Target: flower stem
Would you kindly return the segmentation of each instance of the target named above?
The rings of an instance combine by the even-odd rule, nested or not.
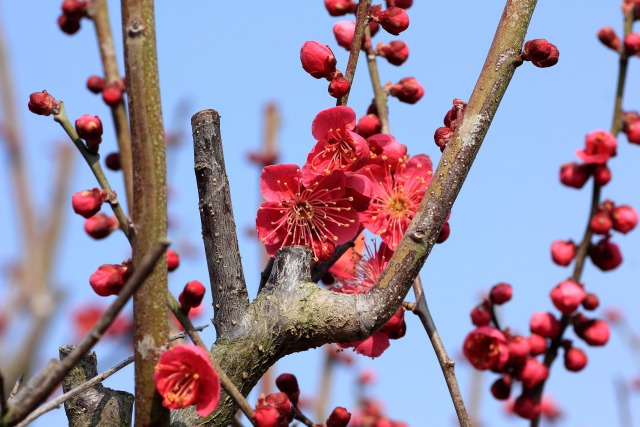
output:
[[[349,82],[349,90],[343,97],[337,100],[336,106],[342,106],[347,105],[348,100],[357,65],[359,55],[365,31],[368,26],[369,21],[368,16],[369,7],[371,0],[359,0],[359,1],[356,13],[356,25],[354,33],[354,37],[344,77]]]

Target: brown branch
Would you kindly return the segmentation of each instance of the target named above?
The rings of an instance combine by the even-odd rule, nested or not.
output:
[[[371,43],[367,46],[366,55],[367,64],[374,95],[374,100],[377,112],[377,115],[381,122],[381,133],[389,134],[390,130],[387,101],[387,95],[382,86],[378,70],[376,55]],[[368,26],[365,30],[365,34],[367,38],[371,39],[370,28]]]
[[[108,192],[111,196],[109,202],[115,215],[118,220],[121,229],[127,238],[131,241],[132,237],[132,231],[128,219],[121,206],[117,200],[113,191],[99,162],[100,156],[88,150],[85,144],[78,135],[74,127],[69,120],[66,114],[64,103],[60,100],[59,112],[54,117],[54,121],[60,124],[81,154],[90,168],[98,182],[101,188]]]
[[[199,196],[199,207],[202,226],[202,232],[208,266],[214,311],[214,324],[218,338],[225,338],[230,336],[236,328],[237,323],[249,305],[248,295],[243,273],[228,181],[225,166],[220,128],[220,115],[214,110],[202,110],[191,118],[194,146],[194,166]]]
[[[455,374],[455,362],[449,358],[434,322],[429,309],[427,303],[420,277],[418,275],[414,282],[414,289],[417,303],[414,312],[420,319],[431,342],[442,371],[461,427],[471,427],[472,425],[468,416]]]
[[[336,106],[347,105],[348,100],[353,81],[362,44],[365,32],[365,28],[368,28],[369,18],[368,14],[369,10],[370,0],[359,0],[356,15],[356,24],[354,32],[354,36],[347,65],[345,72],[344,77],[349,83],[349,89],[345,95],[336,101]]]
[[[136,227],[136,232],[132,241],[134,268],[139,264],[144,253],[160,238],[167,233],[166,150],[160,98],[154,10],[154,0],[121,0],[125,65],[132,144],[133,196],[135,202],[132,209],[132,219]],[[135,381],[136,398],[135,407],[135,425],[168,426],[168,409],[162,406],[160,396],[157,392],[153,380],[153,374],[163,346],[169,337],[169,328],[166,319],[167,268],[161,262],[134,297],[134,313]]]
[[[106,83],[120,82],[120,78],[113,38],[106,0],[94,0],[90,2],[89,11],[89,15],[94,24]],[[120,161],[124,180],[128,210],[131,211],[133,204],[133,185],[131,144],[131,140],[128,120],[125,106],[122,102],[110,108],[115,129],[118,146]]]
[[[165,240],[156,243],[150,252],[144,256],[143,260],[137,267],[114,301],[103,314],[99,320],[78,345],[62,362],[53,359],[44,367],[42,371],[25,384],[18,393],[9,403],[9,412],[2,420],[2,425],[14,425],[23,419],[47,398],[69,372],[93,347],[100,339],[134,293],[151,273],[158,261],[164,254],[169,242]]]

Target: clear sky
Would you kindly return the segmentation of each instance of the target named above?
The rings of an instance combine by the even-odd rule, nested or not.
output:
[[[618,57],[598,43],[596,31],[607,24],[621,32],[620,2],[539,1],[527,38],[545,38],[559,46],[560,60],[556,66],[542,70],[525,63],[515,75],[465,185],[452,211],[450,239],[434,249],[421,274],[433,314],[449,353],[459,361],[462,340],[472,328],[468,315],[482,292],[501,280],[514,285],[514,299],[500,313],[504,323],[525,334],[531,312],[552,310],[548,291],[571,274],[550,261],[549,246],[554,239],[581,239],[587,219],[590,190],[577,191],[560,185],[558,178],[560,164],[577,160],[574,154],[590,131],[610,128]],[[162,102],[167,128],[187,134],[183,147],[168,152],[169,177],[172,187],[169,212],[173,225],[168,236],[178,245],[189,243],[197,248],[195,256],[170,275],[170,287],[177,291],[191,278],[207,282],[189,137],[189,116],[202,108],[215,108],[222,115],[222,133],[245,272],[251,295],[255,295],[260,272],[258,244],[244,231],[253,229],[258,198],[259,169],[245,160],[247,151],[259,148],[262,132],[262,111],[267,102],[276,101],[281,113],[280,153],[282,162],[302,164],[314,142],[310,132],[311,121],[319,111],[335,104],[326,92],[327,82],[312,79],[299,65],[299,47],[308,39],[330,44],[344,72],[348,53],[333,40],[332,26],[338,19],[328,16],[321,1],[286,1],[265,3],[205,1],[157,2],[157,23]],[[1,1],[0,6],[8,40],[29,159],[31,192],[39,202],[38,215],[46,216],[55,148],[60,143],[70,143],[52,120],[30,114],[26,107],[29,93],[45,89],[64,102],[71,119],[87,113],[100,115],[106,128],[102,150],[106,154],[116,147],[109,112],[103,102],[84,88],[86,78],[101,71],[92,24],[83,20],[81,32],[71,37],[58,31],[59,2]],[[411,26],[398,38],[410,45],[410,59],[400,68],[379,61],[383,81],[394,81],[414,75],[425,86],[425,97],[414,106],[389,100],[391,133],[414,154],[427,153],[437,164],[440,154],[431,137],[455,98],[468,99],[482,65],[504,5],[502,1],[417,2],[409,11]],[[382,399],[391,418],[408,422],[412,426],[453,426],[454,413],[437,361],[417,318],[407,313],[408,333],[376,361],[358,357],[358,367],[371,367],[379,373],[371,394]],[[546,388],[566,413],[560,426],[593,427],[618,425],[613,379],[630,379],[640,371],[621,336],[615,332],[606,348],[588,349],[589,365],[581,374],[569,373],[556,363]],[[67,295],[40,351],[41,363],[57,355],[57,347],[74,340],[69,317],[75,307],[101,299],[91,292],[87,278],[102,263],[117,263],[128,256],[127,240],[117,234],[97,243],[83,233],[81,220],[68,206],[65,230],[54,279]],[[639,291],[640,263],[640,232],[614,236],[626,259],[619,269],[605,274],[588,264],[583,277],[587,289],[600,295],[602,307],[620,307],[640,331]],[[614,179],[602,192],[617,203],[639,207],[640,146],[630,145],[623,136],[619,138],[618,156],[610,161]],[[10,260],[19,256],[18,230],[7,166],[0,168],[1,260]],[[318,350],[284,358],[276,369],[298,375],[303,395],[313,395],[317,389],[322,351]],[[484,426],[527,425],[524,421],[503,416],[503,405],[492,398],[487,389],[496,376],[484,373],[480,415]],[[353,370],[337,369],[332,404],[353,408]],[[372,97],[371,87],[361,61],[349,103],[361,117]],[[639,58],[631,59],[624,109],[640,109]],[[131,354],[127,345],[116,348],[101,344],[97,350],[102,371]],[[72,191],[93,187],[97,184],[78,154]],[[132,370],[128,368],[105,382],[108,387],[132,389]],[[464,395],[469,396],[472,369],[459,362],[459,381]],[[36,425],[65,425],[64,414],[61,409],[43,417]],[[118,2],[109,2],[114,25],[120,23]],[[638,394],[632,400],[636,425],[640,422]],[[16,344],[5,336],[2,353]],[[374,42],[394,39],[381,31]],[[109,175],[116,189],[121,188],[118,175]],[[211,327],[204,336],[210,344],[214,339]],[[121,56],[121,34],[116,30],[117,46]],[[9,162],[4,150],[0,150],[2,161]]]

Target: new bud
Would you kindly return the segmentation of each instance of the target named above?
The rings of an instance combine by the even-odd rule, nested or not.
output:
[[[625,234],[634,229],[638,222],[638,214],[636,210],[630,206],[626,205],[622,205],[615,208],[612,215],[613,223],[613,229],[624,234]]]
[[[600,165],[596,165],[593,171],[593,175],[595,184],[599,186],[603,186],[607,184],[611,179],[612,175],[610,170],[605,163]]]
[[[120,154],[117,152],[111,152],[105,159],[105,164],[107,168],[113,171],[117,171],[121,170]]]
[[[557,240],[552,243],[551,250],[552,259],[555,264],[562,266],[568,266],[572,261],[575,255],[575,244],[571,241],[565,241]]]
[[[371,14],[374,21],[379,23],[387,32],[394,35],[398,35],[409,27],[409,17],[406,11],[399,7],[391,7],[383,11],[380,11],[380,6],[372,8]]]
[[[490,292],[490,299],[493,304],[500,305],[504,303],[509,301],[512,297],[512,293],[513,293],[511,285],[504,283],[500,283],[495,285],[494,285]]]
[[[107,194],[105,190],[94,188],[95,189],[82,191],[75,193],[72,197],[72,205],[74,212],[86,218],[92,217],[94,215],[100,210],[102,203],[107,199]]]
[[[574,162],[562,164],[560,171],[560,180],[563,185],[578,189],[582,188],[588,180],[590,176],[590,173],[588,165],[580,164]]]
[[[358,5],[349,0],[324,0],[325,7],[331,16],[342,16],[354,11]]]
[[[535,312],[530,319],[530,329],[533,334],[539,335],[545,338],[555,338],[559,336],[561,329],[561,325],[558,319],[555,318],[552,313],[544,312]]]
[[[576,372],[580,371],[587,365],[588,359],[586,355],[582,349],[571,347],[566,349],[564,355],[564,364],[567,370],[572,372]]]
[[[341,407],[336,407],[332,412],[326,422],[326,427],[346,427],[351,419],[351,415],[345,408]]]
[[[307,41],[302,45],[300,52],[300,58],[303,69],[313,77],[318,79],[323,78],[330,80],[332,75],[335,73],[337,60],[329,47],[316,41]]]
[[[328,87],[328,91],[331,96],[338,99],[346,95],[349,91],[350,86],[349,82],[345,79],[341,73],[336,73],[336,75],[332,78],[330,83]]]
[[[117,295],[129,276],[129,268],[123,265],[114,265],[106,264],[99,267],[100,268],[90,276],[89,282],[92,288],[97,295],[102,296]]]
[[[375,134],[380,133],[381,127],[381,122],[377,115],[373,114],[368,114],[360,118],[357,125],[357,133],[366,139],[367,138]]]
[[[566,280],[557,285],[550,293],[550,296],[554,306],[564,314],[571,314],[580,306],[585,296],[584,288],[580,285],[570,280]]]
[[[179,267],[180,263],[180,258],[178,254],[174,251],[170,249],[169,248],[166,252],[167,260],[167,268],[169,272],[176,270]]]
[[[102,77],[96,76],[90,76],[87,80],[86,85],[87,89],[92,92],[92,93],[97,94],[102,92],[105,86],[105,81]]]
[[[299,386],[296,378],[293,374],[287,373],[283,373],[277,377],[275,382],[278,389],[282,392],[286,394],[293,405],[296,406],[298,403],[300,392]]]
[[[408,77],[402,79],[390,88],[390,95],[396,97],[402,102],[414,104],[420,100],[424,94],[424,88],[414,77]]]
[[[197,307],[200,305],[205,294],[205,288],[203,284],[196,280],[194,280],[187,283],[182,291],[179,296],[179,301],[183,310],[187,311],[191,308]]]
[[[408,58],[409,54],[409,50],[407,44],[401,41],[397,40],[396,41],[392,41],[388,44],[380,43],[377,47],[377,53],[381,56],[385,58],[390,64],[398,66],[402,65]]]
[[[352,44],[354,38],[355,30],[355,21],[339,21],[334,24],[333,29],[334,36],[338,45],[344,48],[349,51],[351,50]]]
[[[637,54],[640,50],[640,34],[633,32],[626,36],[624,41],[625,53],[630,56]]]
[[[610,242],[607,236],[596,244],[591,246],[588,251],[588,254],[594,265],[603,271],[609,271],[615,269],[621,264],[623,260],[621,252],[617,244]]]
[[[59,111],[59,102],[54,99],[45,89],[41,92],[35,92],[30,95],[28,106],[29,110],[33,113],[39,115],[48,116],[52,114],[57,114]]]
[[[103,128],[101,121],[98,116],[95,116],[86,114],[75,120],[75,128],[78,134],[78,136],[86,141],[88,147],[94,151],[98,151],[98,147],[102,140]]]
[[[103,100],[107,105],[111,107],[115,107],[119,105],[123,100],[123,90],[121,82],[112,82],[106,84],[102,92],[102,96]]]
[[[104,214],[97,214],[85,220],[84,229],[88,235],[97,240],[105,238],[110,235],[112,231],[116,230],[120,227],[116,216],[110,217]]]
[[[599,40],[607,47],[616,51],[619,51],[621,46],[621,41],[613,28],[609,26],[605,26],[598,31],[597,35]]]

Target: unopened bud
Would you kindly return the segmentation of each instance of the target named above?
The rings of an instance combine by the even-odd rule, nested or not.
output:
[[[409,54],[409,50],[407,45],[402,41],[396,40],[391,42],[388,44],[384,44],[382,43],[378,45],[377,50],[378,54],[386,59],[390,64],[398,66],[403,64],[408,58]]]
[[[313,77],[318,79],[323,78],[330,80],[332,75],[335,73],[337,60],[329,47],[317,41],[307,41],[302,45],[300,52],[300,58],[303,69]]]
[[[92,92],[92,93],[97,94],[102,92],[105,86],[105,81],[102,77],[96,76],[90,76],[87,80],[86,85],[87,89]]]
[[[599,40],[606,46],[616,51],[620,50],[621,43],[620,39],[613,28],[609,26],[605,26],[598,31],[597,35]]]
[[[86,218],[92,217],[94,215],[100,210],[102,203],[106,200],[107,196],[106,191],[96,188],[90,190],[86,190],[75,193],[72,197],[72,205],[74,212]]]
[[[45,89],[41,92],[35,92],[30,95],[28,106],[29,109],[32,113],[40,115],[48,116],[52,114],[57,114],[59,110],[59,102],[54,99]]]
[[[414,77],[408,77],[402,79],[390,88],[390,95],[395,97],[402,102],[414,104],[420,100],[424,94],[424,88]]]
[[[194,280],[187,283],[182,291],[179,296],[179,302],[181,303],[181,307],[185,310],[196,307],[200,305],[205,294],[205,287],[200,281]]]
[[[328,87],[328,91],[331,96],[335,98],[341,98],[346,95],[349,91],[350,85],[348,81],[338,72],[332,79]]]

